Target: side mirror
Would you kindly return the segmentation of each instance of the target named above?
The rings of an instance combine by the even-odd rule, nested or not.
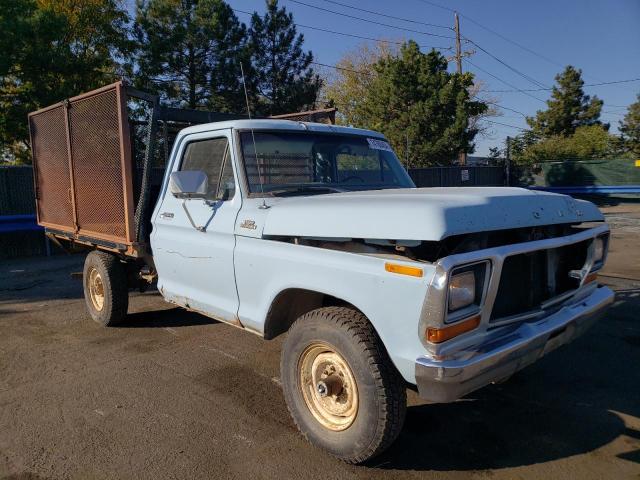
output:
[[[169,188],[174,197],[183,199],[194,198],[205,198],[208,192],[208,176],[202,171],[197,170],[195,171],[177,171],[170,174]]]

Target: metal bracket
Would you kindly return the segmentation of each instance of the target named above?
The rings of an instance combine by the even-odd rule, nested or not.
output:
[[[192,227],[201,232],[205,233],[206,231],[206,227],[204,226],[198,226],[194,223],[193,219],[188,210],[186,204],[186,199],[183,199],[182,204],[182,206],[186,214],[188,219],[192,226]]]

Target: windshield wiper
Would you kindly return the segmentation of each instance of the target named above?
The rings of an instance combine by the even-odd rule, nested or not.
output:
[[[341,193],[347,191],[340,188],[322,185],[304,185],[302,186],[297,186],[290,188],[285,188],[283,189],[270,191],[269,193],[275,196],[294,195],[298,194],[311,193]]]

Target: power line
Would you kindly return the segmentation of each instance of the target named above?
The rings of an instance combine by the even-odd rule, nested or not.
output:
[[[473,66],[478,69],[491,76],[499,81],[508,85],[512,85],[488,71],[474,64],[467,59],[466,61]],[[522,93],[544,103],[546,103],[545,101],[533,96],[528,93],[531,90],[526,90],[518,89],[514,86],[515,90],[509,90],[509,92]],[[495,102],[486,102],[488,103],[496,105],[507,110],[513,111],[522,115],[526,118],[527,116],[521,112],[501,105]],[[606,114],[620,116],[624,117],[626,115],[624,113],[616,112],[605,110],[601,110],[601,114]],[[484,90],[484,92],[501,92],[498,90]]]
[[[384,17],[396,20],[417,24],[427,26],[445,29],[452,30],[452,27],[449,26],[430,23],[399,17],[379,12],[369,10],[362,8],[356,7],[335,1],[336,0],[323,0],[326,2],[350,9],[367,13]]]
[[[309,63],[316,65],[341,71],[345,71],[362,75],[372,76],[373,74],[374,73],[363,71],[357,70],[345,67],[340,67],[340,66],[322,63],[320,62],[313,61]]]
[[[514,92],[519,92],[534,99],[538,101],[546,104],[545,101],[531,94],[526,90],[520,89],[512,84],[508,82],[488,71],[476,65],[472,62],[466,58],[466,61],[475,68],[483,72],[499,81],[504,84],[508,86],[512,87]],[[484,92],[496,92],[493,90],[487,90]]]
[[[497,36],[503,40],[516,46],[521,49],[546,61],[559,67],[564,68],[566,65],[556,61],[540,53],[535,51],[528,47],[484,25],[465,14],[458,12],[460,16],[481,28]],[[454,13],[457,11],[455,10],[428,0],[418,0],[423,3]],[[616,82],[612,83],[608,82],[603,82],[592,75],[584,75],[586,76],[599,81],[605,85],[619,83],[628,83],[626,82]],[[593,84],[597,86],[598,84]]]
[[[314,26],[297,23],[293,23],[296,27],[305,28],[338,35],[372,41],[390,44],[402,45],[404,42],[400,41],[396,41],[377,38],[364,36],[343,32],[322,28]],[[452,47],[419,44],[419,48],[433,48],[441,50],[452,50]],[[253,15],[253,13],[237,9],[232,9],[234,12],[249,15]]]
[[[467,37],[463,37],[469,42],[498,62],[507,68],[541,89],[545,89],[550,88],[542,83],[527,75],[513,67],[484,48],[477,43]]]
[[[563,68],[566,66],[558,62],[553,60],[509,38],[474,20],[466,15],[460,13],[460,15],[468,21],[489,32],[497,36],[505,41],[514,45],[527,52],[544,60],[559,67]]]
[[[509,107],[503,106],[503,105],[496,102],[485,101],[485,103],[492,105],[494,105],[502,109],[517,113],[526,119],[527,115],[522,112],[519,111]]]
[[[465,14],[459,12],[459,15],[468,21],[498,37],[507,42],[512,44],[525,51],[550,63],[556,66],[563,68],[566,66],[561,63],[556,61],[516,41],[511,39],[500,33],[484,25]],[[450,12],[455,12],[455,10],[427,0],[418,0],[424,3]]]
[[[372,73],[348,68],[344,67],[340,67],[335,65],[331,65],[313,61],[309,63],[316,65],[324,67],[330,68],[341,71],[345,71],[362,75],[372,76]]]
[[[315,9],[326,12],[345,17],[378,25],[386,27],[414,33],[442,38],[453,39],[455,37],[444,35],[438,34],[417,30],[410,29],[380,22],[363,18],[340,12],[313,5],[297,0],[289,0],[290,2],[306,6]]]
[[[604,114],[613,115],[623,117],[626,115],[624,113],[616,112],[611,111],[601,110],[601,113]]]
[[[608,85],[624,83],[629,83],[633,82],[640,81],[640,77],[636,78],[621,80],[612,81],[595,83],[587,84],[583,84],[583,87],[591,87]],[[516,91],[525,91],[529,92],[538,91],[551,91],[554,87],[547,87],[543,88],[518,90]],[[505,93],[512,92],[515,90],[491,90],[488,92],[499,93]]]
[[[428,4],[437,8],[438,8],[451,12],[455,12],[455,10],[445,6],[426,0],[419,0],[422,2],[426,4]]]
[[[483,120],[488,123],[489,123],[503,126],[513,128],[518,130],[525,131],[528,129],[520,127],[519,127],[512,125],[494,121],[488,120]]]

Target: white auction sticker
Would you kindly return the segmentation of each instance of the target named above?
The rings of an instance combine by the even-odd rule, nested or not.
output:
[[[368,144],[371,149],[384,150],[392,152],[393,151],[389,143],[383,140],[371,138],[367,138]]]

